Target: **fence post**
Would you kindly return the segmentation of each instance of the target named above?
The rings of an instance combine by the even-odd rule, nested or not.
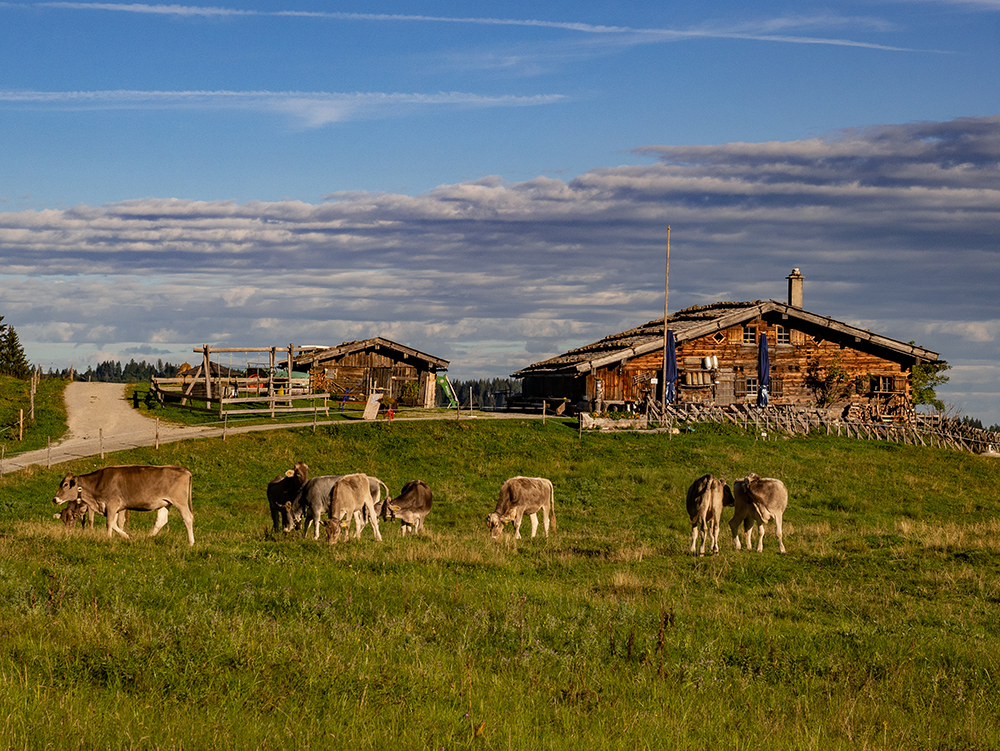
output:
[[[543,426],[546,424],[546,412],[547,402],[543,400],[542,406],[542,410]]]
[[[103,434],[103,428],[99,428],[99,440],[100,458],[103,460],[105,457],[104,453]]]
[[[160,419],[157,417],[155,421],[155,432],[154,447],[157,451],[159,448],[159,427]]]
[[[51,438],[47,435],[47,452],[46,465],[47,469],[51,467]]]
[[[4,477],[3,476],[3,463],[5,459],[5,454],[6,446],[4,443],[0,449],[0,478]]]
[[[20,411],[19,422],[19,441],[23,441],[24,417],[24,412],[23,407]]]

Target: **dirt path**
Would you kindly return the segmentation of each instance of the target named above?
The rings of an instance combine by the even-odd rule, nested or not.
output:
[[[34,464],[48,466],[83,457],[132,448],[179,440],[192,437],[205,437],[222,434],[221,430],[171,425],[143,415],[134,409],[125,398],[126,384],[74,382],[68,385],[64,395],[67,411],[68,432],[48,448],[4,458],[2,469],[4,473],[18,470]]]

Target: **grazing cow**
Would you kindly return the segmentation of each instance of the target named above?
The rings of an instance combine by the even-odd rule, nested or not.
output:
[[[554,489],[550,480],[543,478],[531,478],[519,476],[509,479],[502,485],[495,511],[485,518],[493,539],[499,539],[506,522],[513,522],[515,531],[515,539],[520,539],[520,526],[524,515],[529,514],[532,529],[531,533],[532,539],[536,534],[538,525],[537,512],[542,511],[544,531],[547,537],[549,530],[549,517],[551,513],[553,532],[556,525],[554,506]]]
[[[432,492],[426,483],[420,480],[413,480],[404,485],[398,497],[387,499],[383,505],[382,518],[400,519],[401,523],[401,534],[405,536],[408,529],[414,534],[419,533],[422,528],[424,519],[431,509],[432,503]]]
[[[788,494],[785,485],[779,480],[771,478],[762,478],[753,472],[744,478],[735,482],[733,488],[735,503],[735,513],[729,523],[736,549],[740,550],[739,528],[742,521],[744,525],[747,549],[752,549],[753,526],[759,527],[757,551],[762,552],[766,524],[773,518],[775,522],[776,532],[780,553],[786,552],[782,536],[782,518],[788,502]]]
[[[157,511],[157,518],[151,534],[155,535],[167,524],[169,507],[177,507],[186,528],[189,544],[194,545],[192,501],[192,473],[182,466],[159,466],[131,465],[107,467],[78,477],[69,472],[63,479],[53,501],[56,505],[73,501],[85,504],[88,509],[106,515],[109,537],[116,532],[126,539],[131,538],[119,525],[119,512],[128,510]]]
[[[692,527],[691,554],[696,553],[699,531],[702,537],[699,555],[704,556],[707,541],[711,541],[711,553],[719,553],[718,540],[723,507],[736,505],[728,484],[710,474],[706,474],[695,481],[687,491],[686,506]]]
[[[304,483],[308,481],[309,469],[306,463],[296,462],[293,469],[287,470],[284,475],[275,478],[267,485],[267,494],[274,532],[279,532],[289,527],[288,511],[285,505],[293,500]]]
[[[303,537],[308,533],[310,525],[314,525],[315,539],[319,540],[319,528],[324,513],[328,513],[330,505],[330,498],[333,487],[344,475],[325,475],[311,478],[303,484],[292,501],[286,504],[288,519],[285,528],[286,533],[303,523]],[[381,511],[383,502],[381,497],[382,489],[385,488],[386,497],[389,497],[388,489],[382,481],[373,477],[368,477],[372,505],[375,515]],[[363,528],[370,520],[363,517],[368,512],[366,508],[355,516],[357,531],[355,535],[359,536]]]
[[[373,480],[361,472],[340,477],[333,485],[330,495],[330,518],[327,529],[327,539],[331,545],[339,541],[341,534],[345,532],[350,523],[350,519],[354,516],[357,526],[359,514],[366,510],[374,532],[375,540],[382,541],[378,523],[378,517],[374,508],[369,480]],[[359,525],[356,536],[360,539],[361,529]]]

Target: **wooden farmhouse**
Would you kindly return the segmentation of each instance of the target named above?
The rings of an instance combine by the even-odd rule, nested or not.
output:
[[[676,340],[677,379],[675,404],[695,403],[725,405],[758,401],[758,357],[762,335],[766,335],[770,367],[769,404],[836,410],[848,417],[868,419],[897,418],[910,414],[912,401],[910,373],[914,365],[939,362],[937,353],[803,310],[803,277],[796,268],[788,278],[788,301],[723,302],[688,308],[669,315],[666,321]],[[567,402],[586,410],[627,409],[660,400],[664,351],[664,318],[660,318],[518,371],[511,376],[522,380],[522,398]]]
[[[329,348],[303,348],[294,359],[295,369],[309,372],[312,390],[318,392],[328,392],[336,398],[346,398],[363,401],[374,392],[382,392],[384,400],[394,400],[405,406],[435,407],[436,397],[436,377],[438,372],[446,370],[449,362],[380,337],[358,341],[353,341]]]

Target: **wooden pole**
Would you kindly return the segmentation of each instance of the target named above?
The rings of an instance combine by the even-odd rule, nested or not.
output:
[[[666,415],[667,395],[667,326],[669,282],[670,239],[670,227],[668,224],[667,231],[665,277],[664,311],[663,326],[663,359],[661,388],[662,394],[662,412],[664,416]]]
[[[19,410],[19,441],[23,441],[24,419],[24,412],[23,408]]]
[[[99,444],[100,458],[103,460],[105,457],[104,453],[103,434],[103,428],[99,428]]]
[[[203,365],[206,387],[206,407],[211,410],[212,390],[211,385],[210,362],[210,348],[207,344],[203,346]]]
[[[47,435],[47,448],[46,467],[49,468],[51,467],[51,439]]]
[[[156,417],[155,426],[155,441],[154,446],[157,451],[159,448],[159,429],[160,419]]]

